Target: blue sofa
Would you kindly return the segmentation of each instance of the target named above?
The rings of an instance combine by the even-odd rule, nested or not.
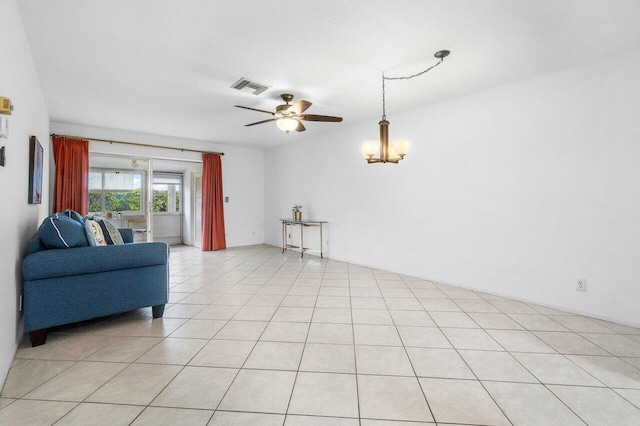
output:
[[[131,229],[120,229],[125,245],[88,246],[56,249],[46,249],[37,234],[29,243],[27,255],[23,263],[25,331],[30,333],[32,347],[46,343],[47,328],[77,322],[151,306],[154,318],[162,317],[169,295],[169,247],[163,242],[133,243],[133,233]]]

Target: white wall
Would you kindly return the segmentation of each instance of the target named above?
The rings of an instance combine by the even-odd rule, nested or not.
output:
[[[48,133],[49,118],[17,6],[14,0],[0,0],[0,34],[2,57],[0,69],[0,96],[10,97],[16,108],[9,118],[10,138],[0,138],[0,145],[6,147],[6,166],[0,169],[0,192],[2,199],[0,206],[0,234],[2,238],[0,251],[0,388],[5,380],[23,330],[22,317],[18,307],[22,284],[21,268],[28,241],[35,234],[41,220],[47,215],[49,198],[45,189],[41,205],[28,205],[27,200],[28,193],[29,135],[36,135],[43,147],[45,159],[43,182],[43,188],[48,188],[48,157],[51,151]]]
[[[225,225],[228,247],[261,244],[264,240],[264,221],[263,150],[231,146],[222,144],[119,130],[52,122],[50,130],[54,133],[81,136],[89,138],[107,139],[208,151],[225,152],[222,159],[224,196],[230,197],[230,202],[224,204],[225,214]],[[90,152],[91,152],[182,160],[201,160],[201,154],[197,153],[90,141]],[[185,184],[188,177],[185,173]]]
[[[640,78],[640,51],[636,51],[404,113],[394,113],[392,91],[387,87],[391,138],[413,140],[411,151],[399,165],[385,164],[366,165],[358,150],[364,139],[377,139],[377,121],[350,127],[312,140],[271,149],[265,153],[265,242],[280,246],[281,237],[278,217],[288,216],[293,203],[303,203],[306,216],[330,221],[328,238],[331,258],[463,286],[640,326]],[[588,290],[585,294],[575,290],[577,278],[587,278]]]

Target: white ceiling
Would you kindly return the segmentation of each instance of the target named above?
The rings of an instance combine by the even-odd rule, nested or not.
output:
[[[364,121],[378,122],[381,114],[381,71],[388,70],[388,76],[415,73],[434,63],[433,53],[444,48],[453,52],[442,65],[420,78],[387,83],[387,116],[392,123],[394,113],[536,76],[623,52],[640,48],[640,0],[545,0],[527,1],[505,0],[338,0],[308,1],[114,0],[97,2],[78,0],[17,0],[52,121],[90,125],[262,148],[299,140]],[[306,99],[314,103],[307,113],[343,116],[343,123],[305,123],[307,132],[284,134],[272,123],[246,128],[242,125],[271,117],[265,114],[234,108],[234,103],[273,111],[284,91],[295,94],[295,100]],[[229,87],[242,76],[272,86],[260,96],[239,92]]]

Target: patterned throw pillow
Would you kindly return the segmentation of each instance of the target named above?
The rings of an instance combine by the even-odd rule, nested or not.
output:
[[[123,245],[124,243],[121,235],[116,226],[98,214],[86,216],[85,220],[91,220],[96,222],[101,228],[103,237],[107,245]]]
[[[89,219],[85,219],[85,230],[88,241],[90,246],[100,246],[107,245],[101,226],[95,221]]]
[[[94,217],[94,220],[101,226],[104,237],[108,245],[123,245],[124,243],[121,235],[116,226],[107,220],[103,218],[99,217]]]

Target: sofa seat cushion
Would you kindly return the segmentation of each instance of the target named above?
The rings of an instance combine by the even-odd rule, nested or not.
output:
[[[168,244],[161,242],[144,243],[119,245],[111,245],[95,247],[80,247],[72,250],[62,249],[57,249],[38,251],[27,256],[23,264],[23,277],[26,281],[86,274],[143,267],[155,265],[164,265],[168,263]]]
[[[83,224],[63,213],[55,213],[44,220],[38,230],[38,234],[43,246],[49,249],[61,249],[79,247],[85,247],[89,245],[85,232]]]

